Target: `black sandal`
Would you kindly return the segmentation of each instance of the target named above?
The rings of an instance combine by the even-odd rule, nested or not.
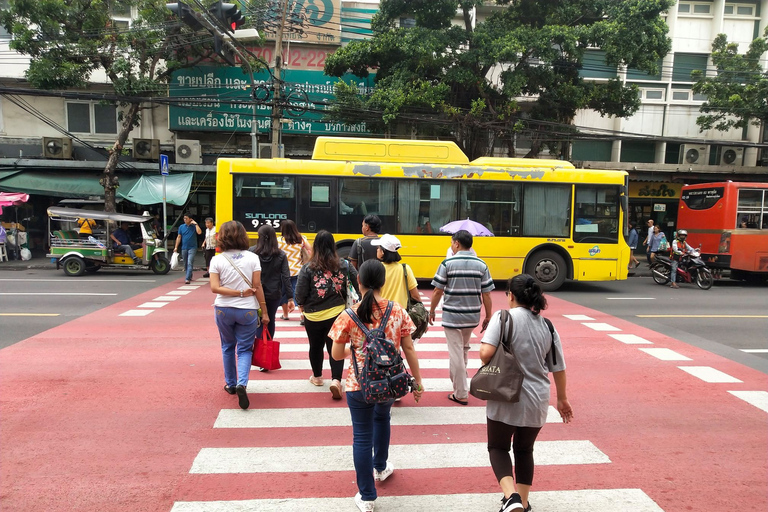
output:
[[[452,393],[448,395],[448,399],[461,405],[465,405],[464,406],[468,405],[468,401],[464,401],[457,399],[453,393]]]
[[[236,394],[236,389],[227,385],[225,385],[224,388],[225,392],[229,393],[228,394],[232,395]]]

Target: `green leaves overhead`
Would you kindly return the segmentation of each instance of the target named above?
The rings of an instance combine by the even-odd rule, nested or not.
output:
[[[672,4],[672,0],[536,0],[498,1],[492,6],[480,1],[418,0],[382,0],[379,13],[373,19],[374,38],[351,43],[327,58],[325,72],[339,77],[348,71],[365,76],[370,69],[376,72],[376,90],[371,95],[354,101],[372,121],[374,129],[385,131],[401,130],[404,124],[422,133],[428,131],[453,136],[465,149],[474,148],[483,155],[489,148],[476,140],[464,141],[461,134],[470,134],[491,143],[494,137],[512,137],[520,128],[520,119],[570,124],[578,108],[593,108],[605,115],[628,116],[640,107],[636,89],[615,79],[600,83],[584,81],[579,72],[587,48],[602,48],[609,66],[623,65],[652,73],[657,71],[657,62],[671,49],[666,24],[660,15]],[[348,105],[331,110],[331,116],[345,123],[359,119]]]

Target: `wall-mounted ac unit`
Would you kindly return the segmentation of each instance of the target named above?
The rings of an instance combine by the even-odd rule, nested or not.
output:
[[[709,148],[707,145],[697,144],[682,144],[680,150],[679,164],[700,165],[707,165],[709,162]]]
[[[735,165],[739,166],[743,164],[744,148],[742,147],[722,147],[719,161],[720,165]]]
[[[259,143],[258,148],[258,154],[260,159],[268,159],[273,158],[272,151],[272,147],[271,143]],[[280,144],[282,145],[278,145],[278,155],[274,156],[276,158],[284,158],[284,145]]]
[[[202,164],[202,159],[200,143],[198,140],[176,140],[175,145],[176,159],[176,163],[195,164]]]
[[[68,159],[72,158],[73,147],[71,138],[63,137],[43,137],[43,154],[45,158],[56,159]]]
[[[133,157],[137,159],[148,160],[158,160],[160,152],[160,141],[157,139],[141,139],[133,138]]]

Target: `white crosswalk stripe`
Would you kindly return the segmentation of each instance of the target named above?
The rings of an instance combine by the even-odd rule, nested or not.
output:
[[[280,362],[283,370],[311,370],[311,366],[308,359],[281,359]],[[423,359],[419,358],[419,365],[421,369],[449,369],[449,359]],[[467,365],[468,369],[480,369],[481,363],[479,359],[470,359]],[[331,368],[327,358],[326,357],[323,368],[327,370]],[[348,361],[345,361],[345,369],[348,365]],[[253,371],[258,367],[252,366]]]

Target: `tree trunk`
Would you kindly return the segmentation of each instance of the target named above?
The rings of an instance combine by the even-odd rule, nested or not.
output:
[[[128,109],[125,113],[117,139],[109,152],[109,157],[100,183],[104,188],[104,208],[106,212],[116,212],[116,191],[119,185],[119,180],[116,173],[116,169],[125,141],[132,130],[140,108],[140,103],[130,103]]]

